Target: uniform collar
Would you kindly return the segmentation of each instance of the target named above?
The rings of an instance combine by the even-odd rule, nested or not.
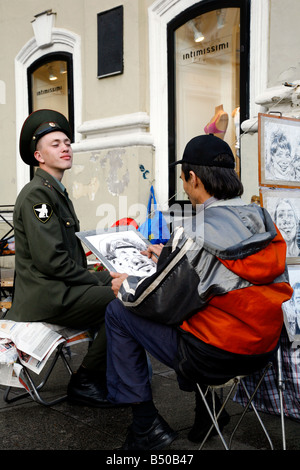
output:
[[[63,184],[56,178],[44,170],[40,168],[37,168],[35,174],[43,179],[49,184],[59,191],[62,192],[66,191],[65,190],[65,188]]]

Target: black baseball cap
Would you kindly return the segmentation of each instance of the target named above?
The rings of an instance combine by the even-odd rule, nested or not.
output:
[[[72,133],[69,122],[64,115],[56,111],[48,109],[41,109],[30,114],[25,121],[21,130],[19,146],[20,154],[22,159],[27,165],[38,166],[38,161],[35,159],[34,154],[38,140],[45,135],[54,131],[60,131],[66,134],[71,140],[72,136]]]
[[[205,134],[192,138],[187,144],[183,153],[182,159],[169,165],[172,166],[182,163],[188,163],[201,166],[211,166],[234,169],[235,165],[235,160],[231,148],[226,142],[212,134]],[[225,161],[216,161],[216,157],[224,154],[229,156],[230,158]]]

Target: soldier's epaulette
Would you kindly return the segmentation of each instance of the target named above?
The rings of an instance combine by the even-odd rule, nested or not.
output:
[[[48,180],[43,179],[42,182],[42,184],[52,190],[53,188],[53,187],[49,182]]]

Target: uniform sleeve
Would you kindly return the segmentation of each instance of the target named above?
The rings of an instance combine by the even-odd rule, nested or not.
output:
[[[47,188],[35,188],[22,200],[20,215],[25,238],[28,244],[28,249],[32,259],[32,269],[36,269],[40,274],[53,279],[57,279],[63,281],[69,285],[90,284],[98,285],[98,278],[70,257],[66,242],[63,232],[55,195]],[[74,228],[70,227],[73,232],[69,234],[70,242],[74,244],[78,243]]]

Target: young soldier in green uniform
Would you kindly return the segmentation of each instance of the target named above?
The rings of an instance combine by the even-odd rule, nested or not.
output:
[[[14,224],[16,249],[15,266],[15,286],[13,304],[6,318],[17,321],[41,321],[73,328],[93,328],[97,334],[80,368],[71,378],[68,388],[68,395],[71,400],[83,404],[99,406],[109,406],[106,396],[106,340],[104,320],[105,308],[114,297],[111,287],[111,278],[107,272],[88,272],[85,253],[75,232],[79,231],[79,223],[73,206],[61,182],[65,171],[72,167],[71,129],[67,120],[62,114],[52,110],[38,110],[30,115],[23,124],[20,137],[20,155],[26,164],[38,167],[32,180],[22,189],[16,201],[14,213]]]

